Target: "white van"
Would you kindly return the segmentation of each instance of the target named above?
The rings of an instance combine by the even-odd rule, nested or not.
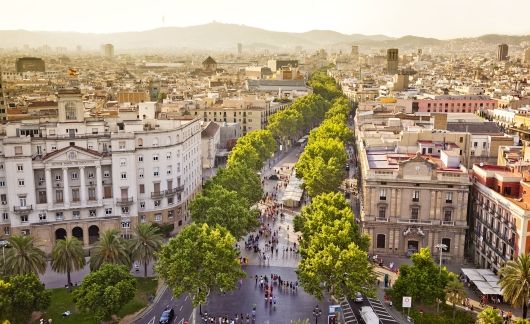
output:
[[[379,324],[380,322],[379,318],[378,317],[375,313],[372,308],[368,306],[363,306],[365,307],[361,307],[360,314],[362,318],[366,324]]]

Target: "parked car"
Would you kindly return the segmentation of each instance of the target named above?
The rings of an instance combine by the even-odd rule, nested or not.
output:
[[[161,324],[167,324],[171,323],[174,317],[174,311],[171,307],[170,309],[166,309],[161,315],[159,322]]]
[[[356,302],[363,302],[364,300],[363,296],[360,292],[356,292],[354,300]]]

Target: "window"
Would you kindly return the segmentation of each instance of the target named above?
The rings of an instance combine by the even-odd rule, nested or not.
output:
[[[157,222],[161,221],[161,214],[155,214],[155,221]]]
[[[130,228],[130,222],[122,222],[122,228]]]
[[[2,220],[5,220],[3,221],[9,220],[9,214],[7,212],[3,212],[2,215]]]
[[[144,178],[144,170],[145,169],[141,168],[139,169],[138,170],[138,177],[140,178]]]
[[[451,222],[452,220],[452,211],[450,210],[445,210],[444,213],[444,222]]]
[[[65,218],[64,217],[63,212],[56,212],[55,216],[56,220],[61,221]]]
[[[166,155],[166,159],[169,159],[167,160],[171,159],[171,152],[168,152]]]
[[[124,141],[120,141],[119,144],[119,148],[120,150],[124,150],[126,146],[126,142]]]
[[[57,146],[56,145],[52,145],[51,148],[52,152],[53,151],[57,150]]]
[[[79,188],[76,188],[72,189],[72,201],[75,202],[79,202],[80,198],[79,193]]]
[[[76,172],[72,172],[71,177],[72,180],[77,180],[78,178],[78,173]]]
[[[88,188],[88,194],[89,198],[87,199],[92,200],[96,200],[96,192],[95,188]]]
[[[159,175],[159,168],[157,167],[156,166],[153,170],[153,175],[156,177],[160,176]]]
[[[386,236],[383,234],[377,234],[376,239],[377,245],[376,243],[376,248],[384,249],[385,247],[386,240]]]
[[[6,227],[4,227],[4,234],[6,235],[10,235],[10,227],[8,226]]]
[[[23,153],[22,146],[16,146],[14,147],[15,155],[22,155]]]
[[[122,172],[121,175],[121,179],[127,179],[127,173],[126,172]]]
[[[124,167],[125,165],[126,167],[126,159],[125,158],[121,158],[120,161],[120,166]]]
[[[418,207],[414,207],[412,208],[411,209],[411,218],[412,220],[416,220],[416,222],[419,218],[419,209]]]
[[[451,239],[447,238],[442,238],[442,241],[441,241],[443,245],[446,245],[446,248],[442,251],[445,252],[450,252],[451,250]]]
[[[62,180],[61,179],[61,175],[60,174],[56,174],[55,176],[55,180],[58,181]]]
[[[4,170],[4,164],[2,163],[0,163],[0,170]]]
[[[21,164],[17,164],[17,171],[23,171],[23,165]]]
[[[22,187],[23,185],[24,187],[25,183],[24,179],[18,179],[18,185]]]
[[[446,203],[452,203],[453,197],[453,192],[446,192]]]
[[[92,128],[92,134],[98,134],[98,128]]]
[[[77,211],[73,211],[72,214],[72,218],[75,219],[80,219],[80,211],[76,210]]]
[[[137,143],[138,143],[138,147],[143,147],[143,139],[142,138],[138,138]]]
[[[379,213],[378,218],[381,219],[386,219],[386,207],[380,207],[379,209]]]
[[[145,215],[140,215],[140,223],[145,223],[146,219]]]
[[[173,217],[174,211],[173,210],[169,210],[168,213],[168,219],[172,219]]]
[[[88,172],[88,177],[89,179],[93,179],[94,177],[94,173],[92,172]]]
[[[96,211],[95,209],[91,209],[90,211],[89,209],[89,216],[92,217],[96,217],[97,213],[96,215]]]
[[[108,215],[112,215],[112,208],[105,208],[105,215],[110,216]]]
[[[478,146],[478,142],[474,142],[473,144],[473,148],[474,146],[475,148]]]
[[[153,138],[152,146],[154,147],[158,147],[159,143],[159,141],[157,137]]]
[[[386,200],[386,189],[384,188],[383,187],[380,191],[380,200]]]
[[[159,207],[161,205],[161,201],[159,200],[155,200],[154,202],[154,206],[157,207]]]
[[[143,202],[140,202],[140,207],[141,209],[145,209],[145,202],[141,201]]]
[[[65,114],[66,120],[76,120],[76,110],[75,103],[73,102],[67,102],[65,106]]]
[[[139,187],[139,192],[143,194],[144,192],[145,194],[145,188],[144,184],[140,184]]]
[[[413,191],[412,200],[414,202],[419,202],[420,191],[419,190],[415,190]]]
[[[172,205],[174,201],[174,198],[173,197],[169,197],[167,198],[168,204],[168,205]]]
[[[459,140],[460,143],[463,143],[463,137],[460,137]]]
[[[138,162],[143,162],[143,155],[139,155],[138,158]]]
[[[0,180],[0,187],[5,187],[5,180]]]
[[[126,206],[125,206],[121,208],[122,213],[124,214],[128,214],[129,212],[129,208]]]
[[[28,215],[22,215],[21,214],[20,219],[22,223],[27,223],[28,221]]]
[[[159,158],[158,154],[154,154],[153,157],[153,161],[158,161],[159,159]]]
[[[167,168],[167,175],[171,175],[172,173],[172,168],[173,167],[169,166]]]
[[[106,170],[103,172],[103,177],[107,178],[110,177],[110,171]]]

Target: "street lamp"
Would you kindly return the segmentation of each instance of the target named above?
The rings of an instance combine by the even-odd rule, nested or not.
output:
[[[441,278],[442,263],[443,251],[446,250],[447,250],[448,246],[445,244],[441,243],[435,245],[435,248],[439,249],[440,253],[439,264],[439,275]],[[437,312],[438,314],[439,310],[440,301],[438,301],[437,306]]]
[[[318,324],[318,317],[320,317],[322,313],[322,312],[319,307],[320,306],[316,305],[313,310],[313,313],[312,311],[314,318],[315,316],[315,324]]]
[[[1,240],[0,242],[0,246],[2,246],[3,265],[3,275],[5,275],[5,247],[9,245],[9,242],[5,240]]]

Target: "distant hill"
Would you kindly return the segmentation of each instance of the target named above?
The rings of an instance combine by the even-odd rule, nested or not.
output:
[[[367,46],[404,48],[411,47],[434,46],[444,44],[443,40],[413,36],[406,36],[399,38],[394,38],[381,35],[344,34],[328,30],[314,30],[302,33],[277,32],[243,25],[215,23],[186,27],[168,27],[138,32],[129,32],[102,34],[70,32],[57,32],[14,30],[0,31],[0,47],[6,48],[21,47],[27,44],[31,47],[38,47],[46,44],[51,47],[64,46],[72,48],[79,44],[86,49],[97,49],[101,44],[108,43],[114,44],[117,52],[121,50],[142,49],[174,49],[178,48],[220,50],[235,50],[238,43],[242,43],[245,48],[252,48],[289,49],[298,46],[311,49],[332,46],[337,44],[348,45],[354,44]],[[485,35],[474,39],[488,43],[500,43],[517,44],[523,41],[530,41],[530,36]]]

